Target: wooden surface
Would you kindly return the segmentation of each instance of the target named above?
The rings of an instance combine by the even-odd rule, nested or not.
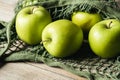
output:
[[[86,80],[86,79],[73,74],[64,70],[63,69],[50,67],[46,65],[41,63],[37,63],[23,62],[17,62],[19,63],[12,62],[14,63],[9,63],[3,64],[5,63],[0,63],[0,80]],[[18,0],[0,0],[0,20],[9,21],[11,20],[14,14],[14,11],[13,10],[17,1]]]
[[[72,74],[73,73],[70,73],[59,68],[56,68],[50,67],[44,64],[40,63],[31,63],[25,62],[27,63],[23,62],[22,63],[18,62],[20,63],[11,63],[3,64],[5,65],[0,64],[1,65],[0,70],[0,80],[86,80],[82,78]]]

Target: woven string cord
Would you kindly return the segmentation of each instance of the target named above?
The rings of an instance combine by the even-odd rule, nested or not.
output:
[[[114,1],[116,0],[66,0],[68,1],[64,0],[30,0],[32,1],[26,0],[20,0],[18,3],[17,7],[15,9],[16,14],[18,11],[24,7],[34,5],[41,5],[50,11],[50,14],[52,11],[52,15],[51,13],[53,19],[55,20],[61,18],[68,18],[69,20],[69,16],[70,18],[72,12],[80,10],[80,11],[91,12],[95,12],[100,13],[103,18],[115,18],[120,19],[120,13],[119,15],[120,9],[116,2]]]
[[[120,64],[119,66],[120,62],[120,57],[118,56],[117,58],[111,59],[101,59],[101,58],[94,55],[95,54],[91,55],[91,54],[89,55],[87,54],[85,49],[83,50],[83,48],[87,47],[86,45],[83,47],[82,48],[83,51],[82,51],[70,58],[66,59],[61,59],[60,57],[60,59],[52,57],[46,52],[46,56],[45,54],[44,57],[51,59],[57,63],[58,62],[59,62],[70,67],[74,70],[78,72],[81,71],[89,73],[93,75],[97,75],[96,74],[101,76],[102,78],[103,76],[103,80],[104,80],[105,77],[110,78],[113,80],[119,80],[120,78]],[[82,55],[83,52],[85,55]],[[88,51],[89,53],[91,52],[89,51]],[[45,61],[47,62],[46,59]],[[79,56],[81,57],[78,57]]]

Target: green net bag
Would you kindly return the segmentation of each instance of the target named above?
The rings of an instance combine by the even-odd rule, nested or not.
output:
[[[52,17],[53,21],[55,20],[62,19],[70,19],[72,13],[76,11],[94,12],[99,13],[102,17],[103,19],[114,18],[119,19],[120,21],[120,9],[118,4],[119,3],[113,0],[19,0],[15,8],[15,12],[16,14],[14,18],[13,18],[11,22],[0,21],[0,61],[5,62],[15,62],[22,61],[37,62],[41,62],[46,64],[50,66],[63,68],[64,69],[78,75],[86,78],[90,80],[120,80],[120,56],[110,59],[103,59],[95,55],[94,54],[91,50],[88,44],[89,43],[83,43],[82,47],[81,48],[74,56],[65,58],[56,58],[50,55],[45,49],[42,44],[40,44],[33,46],[28,45],[19,39],[16,33],[15,26],[15,19],[18,12],[23,8],[27,6],[40,5],[44,7],[48,10]]]

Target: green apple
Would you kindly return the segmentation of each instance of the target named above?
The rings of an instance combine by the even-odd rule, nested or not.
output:
[[[104,20],[97,23],[92,27],[89,33],[89,44],[93,52],[97,55],[103,58],[111,58],[117,56],[119,53],[120,55],[120,21],[115,19],[106,19],[108,20]]]
[[[52,21],[51,18],[50,14],[49,13],[44,7],[40,6],[30,6],[25,8],[24,8],[17,14],[16,19],[16,31],[20,39],[27,43],[28,44],[33,45],[38,44],[41,40],[42,31],[44,27]]]
[[[79,12],[74,12],[72,15],[71,19],[73,23],[77,25],[79,27],[81,27],[84,33],[88,33],[92,26],[103,19],[102,18],[100,15],[100,14],[95,13],[91,13],[78,11]]]
[[[69,56],[73,54],[81,47],[83,40],[83,34],[82,29],[80,29],[74,24],[69,20],[63,19],[59,20],[58,20],[51,23],[47,25],[44,29],[42,33],[42,40],[43,44],[46,49],[52,56],[57,57],[65,57]]]

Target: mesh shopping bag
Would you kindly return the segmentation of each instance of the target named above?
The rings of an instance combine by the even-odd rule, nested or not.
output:
[[[117,2],[113,0],[19,0],[15,8],[15,15],[11,22],[0,21],[0,61],[7,62],[30,61],[28,62],[41,62],[50,66],[55,67],[59,67],[78,75],[86,78],[90,80],[119,80],[120,78],[120,56],[114,57],[115,58],[105,59],[101,58],[95,55],[94,54],[91,50],[88,43],[84,42],[82,46],[78,52],[73,56],[64,58],[56,58],[52,56],[47,52],[42,43],[32,46],[27,44],[20,40],[16,33],[15,26],[15,19],[18,12],[23,8],[29,6],[35,6],[40,5],[44,7],[48,10],[52,17],[53,22],[54,21],[60,19],[69,19],[70,21],[71,14],[76,11],[94,12],[99,13],[102,17],[103,19],[107,19],[111,18],[120,19],[120,10],[119,6]]]

